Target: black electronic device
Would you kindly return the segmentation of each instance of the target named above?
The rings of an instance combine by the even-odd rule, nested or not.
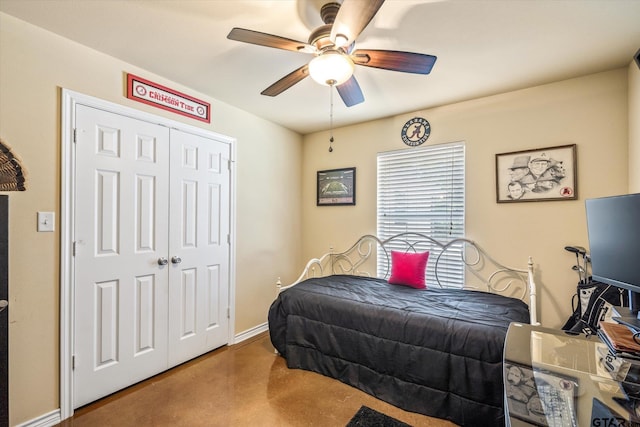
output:
[[[640,321],[638,317],[640,308],[640,193],[590,199],[586,200],[586,211],[593,280],[629,290],[629,311],[624,313],[618,309],[621,316],[614,319],[640,332]]]

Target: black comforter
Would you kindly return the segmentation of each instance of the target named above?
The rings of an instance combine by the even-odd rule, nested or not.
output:
[[[335,275],[329,277],[309,279],[282,292],[269,310],[269,327],[272,344],[287,361],[288,367],[310,370],[332,377],[406,410],[445,419],[464,426],[496,426],[504,424],[502,366],[504,338],[510,322],[529,322],[528,307],[520,300],[478,291],[431,289],[422,290],[388,284],[385,280],[353,276]]]

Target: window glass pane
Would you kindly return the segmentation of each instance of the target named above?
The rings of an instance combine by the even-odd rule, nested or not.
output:
[[[377,234],[381,241],[398,233],[409,232],[416,232],[425,234],[442,242],[447,242],[453,239],[464,237],[465,152],[463,143],[453,143],[378,154],[377,178]],[[438,269],[438,279],[443,286],[462,287],[464,282],[464,267],[461,260],[461,245],[447,251],[447,256],[440,259]],[[436,259],[430,259],[427,271],[427,283],[437,283],[433,269]],[[383,275],[388,269],[386,258],[378,255],[378,274]]]

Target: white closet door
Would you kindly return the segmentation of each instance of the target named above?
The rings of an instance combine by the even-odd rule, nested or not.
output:
[[[169,252],[170,259],[169,320],[169,365],[176,365],[227,343],[229,323],[228,311],[229,299],[229,263],[230,245],[228,239],[230,228],[230,145],[216,140],[172,129],[171,134],[171,168]]]
[[[75,242],[74,335],[74,408],[90,402],[166,369],[167,361],[168,270],[172,265],[159,265],[158,260],[168,255],[168,204],[169,132],[168,128],[78,104],[76,108]]]

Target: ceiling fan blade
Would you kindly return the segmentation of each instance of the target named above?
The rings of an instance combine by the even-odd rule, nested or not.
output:
[[[309,75],[308,70],[308,65],[306,64],[292,72],[276,82],[261,92],[262,95],[271,96],[276,96],[302,80]]]
[[[423,74],[429,74],[437,58],[436,56],[418,53],[383,50],[377,50],[357,49],[352,53],[351,57],[355,64],[383,69],[410,73]]]
[[[364,97],[360,87],[357,81],[353,75],[351,78],[342,84],[336,87],[338,92],[346,106],[349,107],[356,105],[364,101]]]
[[[312,46],[306,43],[274,35],[236,27],[231,30],[227,37],[228,39],[252,44],[269,47],[293,51],[299,51],[313,53],[316,49]]]
[[[370,22],[384,2],[384,0],[344,0],[339,10],[332,27],[330,38],[338,47],[347,46],[353,42]]]

